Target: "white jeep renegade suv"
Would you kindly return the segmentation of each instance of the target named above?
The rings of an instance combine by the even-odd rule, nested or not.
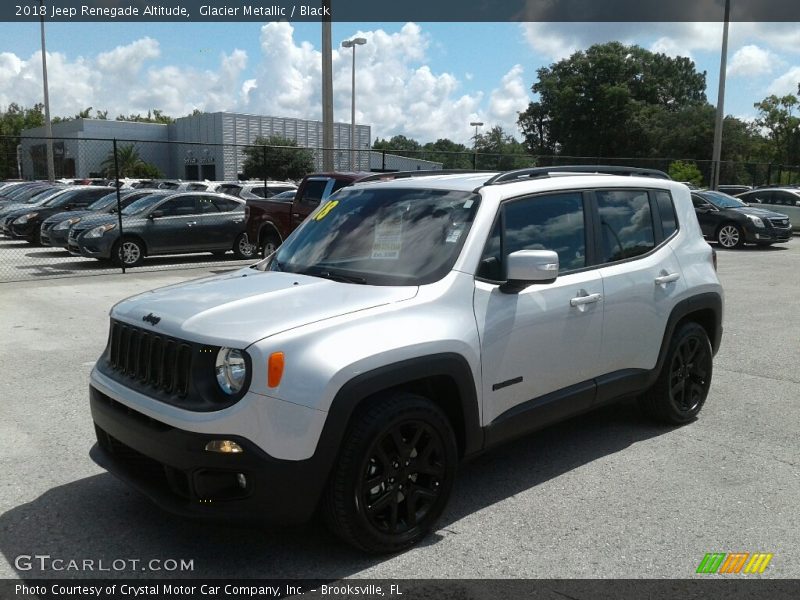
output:
[[[637,396],[648,413],[673,425],[692,421],[703,407],[712,380],[712,358],[721,342],[723,299],[712,249],[703,239],[687,187],[642,169],[568,167],[530,169],[506,173],[410,174],[383,175],[343,189],[318,208],[271,256],[247,269],[147,292],[121,302],[112,309],[108,346],[91,374],[90,399],[98,440],[91,453],[94,460],[169,510],[188,516],[303,521],[320,508],[334,531],[349,543],[371,552],[394,552],[418,541],[432,528],[449,499],[458,461],[509,439],[624,397]]]

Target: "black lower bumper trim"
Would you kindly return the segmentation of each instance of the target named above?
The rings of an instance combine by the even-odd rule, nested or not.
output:
[[[98,440],[89,453],[96,463],[139,491],[167,511],[184,516],[225,521],[297,523],[309,520],[313,514],[327,479],[327,462],[314,457],[303,461],[280,460],[269,456],[251,442],[238,436],[222,433],[215,435],[201,434],[172,427],[132,410],[90,386],[90,403]],[[213,439],[228,439],[237,442],[245,451],[239,454],[222,454],[205,451],[206,444]]]

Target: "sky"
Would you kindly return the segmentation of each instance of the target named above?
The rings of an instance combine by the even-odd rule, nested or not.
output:
[[[468,123],[481,120],[487,128],[498,124],[521,140],[516,117],[534,98],[531,89],[537,70],[592,44],[615,40],[676,56],[692,57],[699,72],[706,71],[708,101],[716,104],[722,23],[408,23],[333,23],[334,116],[337,121],[350,122],[352,50],[340,48],[341,42],[356,36],[367,38],[367,44],[356,49],[356,121],[371,126],[373,139],[400,134],[425,142],[445,137],[468,145],[475,130]],[[316,23],[48,23],[47,28],[48,72],[52,115],[71,116],[88,107],[108,111],[109,117],[158,109],[176,118],[194,111],[225,111],[313,119],[321,119],[321,91],[320,26]],[[770,94],[797,94],[800,81],[800,23],[734,23],[730,24],[725,113],[752,120],[756,113],[753,104]],[[0,111],[12,102],[31,107],[42,99],[39,23],[0,23]]]

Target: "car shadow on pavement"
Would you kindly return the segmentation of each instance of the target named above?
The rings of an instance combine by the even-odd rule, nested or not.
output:
[[[390,558],[368,556],[347,547],[324,529],[320,519],[299,527],[238,527],[187,520],[165,513],[105,472],[56,487],[0,516],[0,551],[20,578],[65,577],[106,577],[301,578],[336,579],[351,576]],[[457,526],[460,519],[594,461],[623,450],[640,441],[666,433],[672,429],[653,425],[642,416],[635,404],[625,403],[595,411],[506,444],[462,465],[449,508],[434,533],[420,544],[424,548],[440,543]],[[142,561],[134,571],[129,568],[116,572],[42,570],[35,560],[29,569],[16,557],[28,555],[48,555],[52,558],[103,561],[107,567],[118,559]],[[142,571],[151,559],[193,560],[194,571]]]

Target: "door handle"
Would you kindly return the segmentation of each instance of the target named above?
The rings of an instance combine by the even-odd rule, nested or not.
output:
[[[236,223],[241,223],[245,220],[241,219],[237,219],[232,222]]]
[[[196,225],[196,221],[191,221],[193,222],[188,222],[185,224],[189,227]]]
[[[291,215],[295,218],[300,218],[300,214],[298,213],[294,213]]]
[[[570,300],[570,306],[575,307],[597,302],[602,299],[602,294],[598,293],[575,297]]]
[[[655,285],[665,285],[669,283],[677,281],[680,277],[680,273],[672,273],[664,275],[655,278]]]

